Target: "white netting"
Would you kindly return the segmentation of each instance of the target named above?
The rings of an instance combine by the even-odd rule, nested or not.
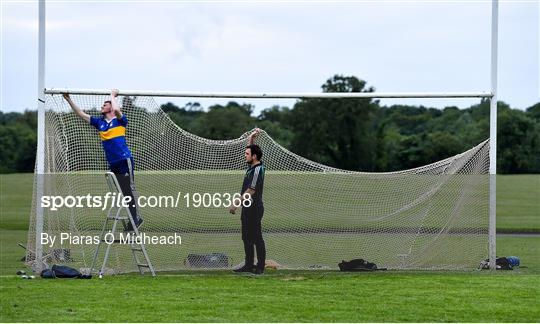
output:
[[[296,155],[281,146],[264,132],[255,141],[262,147],[267,170],[265,178],[263,232],[267,248],[267,257],[287,268],[302,269],[335,269],[341,260],[363,258],[390,269],[473,269],[487,256],[488,238],[488,141],[484,142],[466,152],[420,168],[393,173],[367,173],[344,171],[319,164]],[[248,133],[234,140],[209,140],[189,133],[174,124],[151,97],[123,98],[123,111],[128,117],[127,140],[135,160],[135,184],[140,196],[175,196],[179,193],[235,193],[240,191],[246,166],[243,155]],[[107,166],[97,131],[74,115],[60,95],[49,95],[46,102],[45,195],[103,195],[108,191],[104,175]],[[227,256],[231,268],[243,262],[243,246],[241,241],[239,216],[228,215],[226,208],[186,208],[184,203],[176,208],[139,208],[145,222],[141,230],[150,235],[182,235],[182,245],[146,245],[156,271],[190,269],[186,261],[189,254],[221,253]],[[98,236],[107,212],[94,208],[65,208],[57,211],[44,210],[44,232],[50,235],[69,233],[74,236]],[[68,262],[80,268],[90,267],[96,245],[57,241],[53,247],[43,246],[50,262]],[[128,246],[114,245],[108,265],[117,272],[136,271]],[[100,107],[106,96],[74,95],[73,99],[79,106],[87,109]],[[28,246],[35,246],[36,199],[35,193],[31,217]],[[34,254],[28,253],[27,258],[31,262]],[[98,115],[98,109],[89,112]]]

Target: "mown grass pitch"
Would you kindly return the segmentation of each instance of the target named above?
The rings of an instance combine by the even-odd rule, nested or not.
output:
[[[24,268],[20,260],[24,251],[16,246],[16,242],[25,242],[30,208],[32,175],[0,175],[2,182],[0,229],[0,321],[6,322],[151,321],[212,321],[254,322],[267,321],[428,321],[493,322],[538,322],[540,318],[538,303],[540,299],[540,236],[498,236],[498,255],[518,255],[525,267],[512,271],[492,273],[486,271],[458,272],[412,272],[406,271],[366,273],[342,273],[330,271],[271,271],[261,277],[241,276],[224,271],[161,273],[155,279],[132,274],[88,280],[26,280],[16,277],[15,270]],[[498,229],[538,229],[538,187],[539,175],[517,177],[509,176],[500,177],[498,196],[504,195],[503,187],[508,193],[498,202],[508,204],[498,209]]]
[[[81,321],[99,322],[106,321],[118,322],[122,321],[137,322],[165,321],[210,322],[218,321],[239,322],[268,322],[313,321],[317,322],[386,321],[438,322],[443,321],[474,322],[537,322],[540,317],[540,310],[538,306],[540,279],[538,275],[510,273],[458,273],[428,272],[424,273],[394,272],[362,273],[347,274],[335,272],[302,272],[268,273],[261,277],[237,275],[222,271],[190,274],[162,275],[156,278],[127,275],[89,280],[24,280],[16,278],[1,278],[2,306],[0,321],[18,321],[74,322]]]

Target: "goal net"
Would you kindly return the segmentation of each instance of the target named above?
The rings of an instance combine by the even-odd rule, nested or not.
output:
[[[263,131],[256,140],[263,150],[263,160],[266,165],[264,200],[263,234],[267,249],[267,258],[288,269],[337,269],[337,264],[343,260],[362,258],[391,269],[473,269],[488,255],[489,143],[485,141],[465,152],[419,168],[392,173],[368,173],[347,171],[326,166],[301,157],[281,146]],[[140,206],[140,214],[145,219],[140,231],[153,236],[181,236],[181,244],[145,244],[156,271],[204,268],[204,264],[194,265],[188,261],[190,255],[215,255],[227,261],[221,267],[232,268],[242,263],[244,255],[241,237],[239,213],[231,216],[226,208],[204,198],[204,194],[239,193],[246,168],[244,152],[249,132],[231,140],[212,140],[199,137],[184,130],[169,119],[152,97],[119,97],[128,120],[126,138],[135,160],[135,184],[139,197],[173,197],[177,204],[173,206]],[[45,175],[35,175],[43,178],[43,196],[104,196],[108,189],[104,175],[108,169],[98,134],[95,129],[77,117],[60,95],[46,95]],[[86,239],[100,235],[108,209],[86,207],[43,208],[43,232],[36,235],[36,212],[39,202],[35,190],[29,228],[27,262],[33,263],[36,238],[44,234],[57,240],[43,243],[43,255],[48,262],[68,264],[82,269],[90,267],[97,244]],[[111,247],[108,267],[116,273],[137,271],[129,247],[116,244]],[[72,95],[73,100],[90,114],[98,116],[100,107],[107,96],[93,95]],[[195,196],[190,196],[190,207],[185,195],[201,194],[202,203],[198,208],[193,205]]]

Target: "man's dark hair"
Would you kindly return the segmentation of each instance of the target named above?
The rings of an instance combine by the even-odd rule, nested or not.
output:
[[[108,103],[112,105],[112,102],[110,100],[106,100],[105,102],[104,100],[104,103]]]
[[[246,148],[250,149],[252,155],[256,155],[258,160],[260,161],[263,155],[262,149],[257,145],[255,144],[250,144],[252,145],[248,145]]]

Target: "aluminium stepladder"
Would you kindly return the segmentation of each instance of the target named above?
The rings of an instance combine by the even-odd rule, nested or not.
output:
[[[90,273],[93,273],[98,258],[101,245],[105,243],[107,244],[103,261],[99,272],[100,278],[104,273],[111,246],[114,243],[120,243],[120,239],[116,239],[116,232],[118,229],[118,222],[120,221],[122,225],[122,229],[126,228],[128,224],[131,224],[133,231],[129,233],[136,235],[134,236],[139,238],[139,230],[135,224],[130,211],[128,207],[123,207],[111,206],[108,211],[99,240],[98,246],[96,248],[90,271]],[[152,276],[156,276],[155,270],[151,262],[144,244],[144,240],[137,244],[133,238],[127,243],[132,253],[134,262],[138,269],[140,274],[144,275],[144,269],[146,269],[150,272]],[[122,191],[115,174],[111,172],[107,172],[105,175],[110,192],[117,193],[118,197],[122,197]],[[113,243],[106,243],[105,237],[109,232],[113,235],[114,239]],[[112,229],[108,232],[109,221],[112,221]],[[127,216],[121,216],[122,209],[126,212]]]

